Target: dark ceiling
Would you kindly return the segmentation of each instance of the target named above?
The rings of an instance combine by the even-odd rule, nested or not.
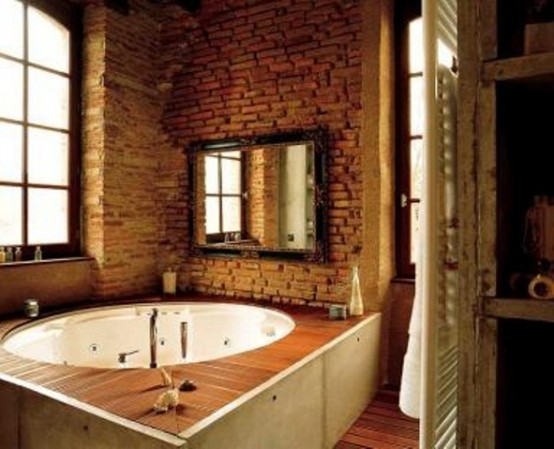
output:
[[[200,9],[201,5],[201,0],[150,0],[151,3],[156,4],[175,4],[192,13],[196,12]],[[129,11],[129,0],[105,0],[106,7],[126,15]]]

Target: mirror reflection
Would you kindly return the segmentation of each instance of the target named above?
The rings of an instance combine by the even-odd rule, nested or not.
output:
[[[321,153],[321,142],[317,139],[306,139],[306,133],[294,133],[259,137],[253,140],[203,142],[195,147],[192,165],[194,186],[193,237],[195,246],[200,250],[213,252],[217,250],[255,253],[264,252],[299,253],[312,259],[322,257],[322,232],[318,236],[318,221],[321,221],[323,168]]]

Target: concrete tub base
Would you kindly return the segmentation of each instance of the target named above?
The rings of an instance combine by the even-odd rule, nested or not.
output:
[[[0,447],[12,449],[114,449],[118,448],[151,449],[187,448],[194,449],[331,449],[374,396],[378,386],[378,357],[381,316],[374,313],[340,336],[273,378],[176,436],[138,424],[41,388],[36,388],[0,374],[0,397],[3,405],[0,411]]]

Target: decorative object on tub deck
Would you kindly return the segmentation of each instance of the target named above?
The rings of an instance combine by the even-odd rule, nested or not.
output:
[[[193,381],[189,379],[185,379],[181,384],[180,383],[179,390],[182,391],[188,392],[193,391],[197,389],[197,387]]]
[[[179,391],[177,388],[173,388],[167,390],[159,396],[155,403],[154,402],[153,408],[156,413],[166,413],[170,408],[176,408],[179,404]]]
[[[169,387],[174,388],[174,382],[171,376],[166,372],[164,368],[160,368],[161,375],[162,379],[162,385],[165,387]]]
[[[176,283],[177,285],[177,273],[171,268],[173,267],[168,267],[166,271],[163,274],[163,293],[167,295],[175,295],[177,290]]]
[[[341,319],[342,320],[346,319],[347,315],[347,306],[343,304],[331,304],[329,307],[329,318],[333,320]]]
[[[352,269],[352,285],[351,296],[349,306],[349,312],[351,316],[358,316],[363,314],[363,305],[360,288],[360,284],[358,270],[358,266],[354,265]]]
[[[26,299],[24,303],[24,315],[30,318],[34,318],[38,316],[39,314],[39,305],[38,300],[34,299]]]

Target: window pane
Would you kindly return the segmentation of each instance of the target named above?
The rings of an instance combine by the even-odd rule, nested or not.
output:
[[[423,63],[424,59],[423,44],[422,19],[419,18],[412,21],[409,26],[409,53],[410,51],[409,60],[409,69],[410,73],[417,73],[423,71]]]
[[[13,245],[22,245],[22,215],[22,189],[18,187],[14,187],[0,186],[0,246]]]
[[[413,139],[410,143],[410,197],[419,199],[422,195],[422,191],[423,173],[422,169],[423,157],[423,139]]]
[[[222,193],[229,194],[241,194],[241,174],[240,169],[241,167],[240,160],[227,159],[223,158],[222,161]]]
[[[68,192],[65,190],[58,190],[38,188],[29,188],[29,194],[28,217],[28,240],[30,245],[39,244],[64,243],[68,243]]]
[[[241,230],[241,210],[240,197],[233,197],[227,198],[223,197],[222,200],[223,224],[223,232],[235,232]]]
[[[12,0],[2,0],[0,3],[0,53],[4,53],[13,57],[22,58],[23,54],[23,8],[21,2]]]
[[[205,156],[205,194],[218,194],[219,192],[218,160],[218,157]]]
[[[68,129],[69,105],[69,82],[68,78],[54,74],[35,68],[29,68],[29,121],[33,123],[63,129]]]
[[[30,183],[57,185],[64,186],[68,186],[68,163],[69,159],[68,139],[68,135],[64,133],[33,128],[29,128],[28,155],[28,174]]]
[[[23,65],[0,57],[0,117],[18,120],[22,120],[23,116]]]
[[[225,158],[238,159],[240,159],[241,152],[239,151],[224,151],[226,152],[222,153]]]
[[[57,21],[33,7],[29,7],[28,14],[29,56],[29,60],[40,65],[66,73],[69,73],[69,50],[70,36],[68,30]]]
[[[205,201],[206,211],[206,234],[212,234],[221,232],[219,222],[220,221],[219,198],[217,197],[206,197]]]
[[[410,79],[410,135],[422,135],[423,131],[424,110],[423,107],[423,78],[419,76]]]
[[[23,146],[22,135],[22,126],[0,122],[0,181],[18,182],[22,181]]]
[[[419,219],[420,203],[411,203],[410,206],[411,210],[410,231],[410,263],[416,263],[417,256],[417,252],[419,229]]]

